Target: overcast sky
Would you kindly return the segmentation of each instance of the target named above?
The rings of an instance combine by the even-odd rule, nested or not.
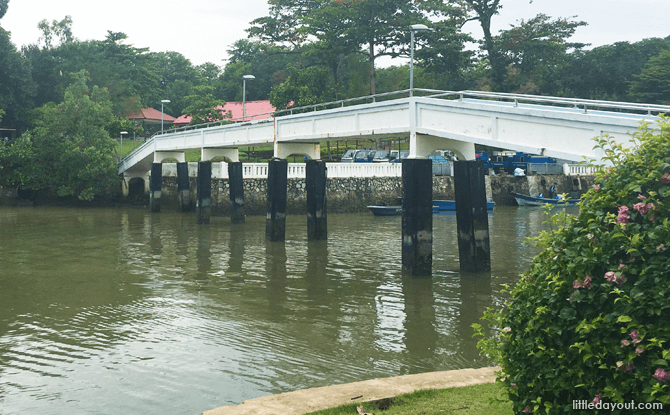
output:
[[[7,14],[0,21],[0,25],[12,33],[12,41],[19,47],[24,44],[35,43],[40,35],[36,25],[43,19],[60,20],[70,14],[73,19],[73,34],[79,40],[104,39],[107,30],[127,33],[127,43],[137,47],[148,47],[152,51],[178,51],[197,65],[208,61],[223,66],[227,57],[226,51],[237,40],[245,37],[249,21],[268,14],[267,0],[119,0],[104,2],[76,0],[10,0]],[[592,47],[623,41],[633,42],[652,37],[666,37],[670,35],[670,0],[534,0],[531,5],[528,0],[502,0],[503,8],[498,16],[494,16],[492,23],[494,34],[521,19],[527,20],[542,12],[554,18],[576,16],[590,25],[578,29],[572,40],[592,44]],[[483,36],[478,22],[469,22],[463,29],[478,39]],[[393,61],[389,60],[379,62],[383,66],[402,64],[402,60]]]

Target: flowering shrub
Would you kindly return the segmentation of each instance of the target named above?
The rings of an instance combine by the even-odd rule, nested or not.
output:
[[[487,310],[483,318],[498,334],[489,339],[481,325],[472,326],[482,338],[477,345],[495,363],[503,367],[498,379],[506,385],[516,413],[571,414],[573,400],[595,402],[660,402],[670,409],[670,231],[670,117],[661,117],[657,129],[649,130],[650,124],[643,124],[634,135],[634,148],[627,149],[605,137],[596,141],[614,167],[600,169],[596,177],[596,184],[585,196],[578,217],[561,213],[551,218],[552,231],[542,233],[535,241],[543,249],[535,258],[529,270],[510,292],[511,298],[506,308],[499,311]]]

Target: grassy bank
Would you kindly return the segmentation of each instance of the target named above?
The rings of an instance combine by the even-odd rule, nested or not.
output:
[[[336,415],[359,414],[394,415],[444,414],[473,415],[513,415],[511,404],[502,386],[496,383],[484,384],[462,387],[443,389],[433,389],[421,390],[391,398],[368,402],[349,404],[310,413],[309,415]]]

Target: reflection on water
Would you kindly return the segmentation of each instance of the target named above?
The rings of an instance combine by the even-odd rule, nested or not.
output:
[[[528,265],[536,249],[522,241],[543,229],[541,209],[498,208],[490,218],[493,272],[468,276],[459,272],[455,215],[443,214],[435,216],[433,278],[413,278],[400,273],[400,217],[377,218],[367,214],[329,215],[329,241],[306,242],[306,218],[299,216],[287,217],[287,243],[266,243],[263,217],[250,217],[245,224],[231,225],[228,218],[213,218],[210,226],[196,226],[194,216],[172,212],[153,214],[137,209],[0,209],[0,389],[1,414],[17,414],[29,411],[54,414],[85,413],[194,413],[268,394],[394,375],[483,366],[487,363],[477,352],[470,325],[478,321],[485,307],[501,305],[500,283],[513,283]]]

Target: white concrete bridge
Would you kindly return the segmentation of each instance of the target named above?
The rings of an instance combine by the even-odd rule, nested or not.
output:
[[[220,156],[230,161],[238,161],[238,147],[274,145],[274,157],[284,158],[299,154],[315,159],[320,159],[320,142],[383,138],[410,138],[410,157],[424,157],[438,149],[450,149],[463,160],[475,159],[474,145],[479,144],[577,161],[584,157],[600,159],[602,154],[594,148],[593,138],[608,134],[619,142],[627,142],[642,120],[655,122],[657,113],[670,113],[670,106],[602,101],[469,91],[454,92],[413,90],[427,95],[385,100],[394,94],[409,95],[407,91],[311,106],[314,111],[303,113],[294,113],[307,107],[276,112],[273,119],[219,125],[213,124],[157,134],[119,162],[119,173],[124,175],[124,183],[135,177],[147,178],[152,163],[174,158],[183,163],[185,150],[196,149],[201,150],[201,162]],[[370,103],[355,104],[356,100],[378,100]]]

